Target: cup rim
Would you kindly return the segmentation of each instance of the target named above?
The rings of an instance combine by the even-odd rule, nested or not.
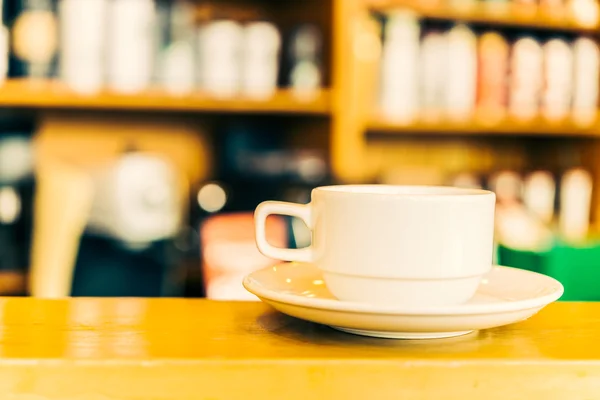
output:
[[[467,188],[463,188],[451,186],[433,185],[401,185],[379,184],[343,184],[339,185],[328,185],[315,188],[314,191],[324,193],[336,195],[347,195],[360,196],[383,197],[438,199],[450,198],[455,199],[462,198],[467,199],[482,196],[495,196],[494,192],[485,189]]]

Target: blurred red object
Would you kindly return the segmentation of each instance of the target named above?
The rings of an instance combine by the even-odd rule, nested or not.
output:
[[[202,264],[205,286],[206,297],[211,299],[224,300],[258,300],[255,296],[247,292],[242,285],[243,276],[251,272],[266,267],[277,264],[278,260],[269,259],[261,254],[256,247],[255,238],[253,212],[245,213],[236,213],[215,215],[207,218],[200,228]],[[270,216],[267,221],[266,228],[267,238],[272,245],[279,247],[287,247],[287,228],[283,217]]]

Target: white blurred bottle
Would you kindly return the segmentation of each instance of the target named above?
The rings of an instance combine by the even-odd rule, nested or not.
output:
[[[494,173],[489,180],[489,185],[492,191],[496,192],[497,202],[500,204],[512,204],[519,203],[521,200],[523,192],[523,182],[519,173],[511,170],[504,170]]]
[[[537,41],[530,37],[525,37],[518,40],[514,43],[511,61],[511,70],[509,100],[509,107],[511,115],[516,119],[525,120],[530,120],[535,118],[539,112],[540,99],[543,86],[543,53],[541,45]]]
[[[585,170],[578,168],[574,168],[566,172],[562,177],[560,189],[560,211],[559,226],[560,232],[563,238],[569,241],[578,242],[585,240],[588,235],[593,181],[591,175]]]
[[[111,89],[117,92],[126,93],[134,93],[146,89],[150,84],[152,76],[153,54],[153,26],[155,18],[155,6],[153,0],[114,0],[109,3],[109,9],[107,22],[110,28],[108,32],[109,37],[108,46],[108,82]]]
[[[447,39],[446,34],[434,31],[425,34],[421,45],[420,58],[420,88],[419,95],[421,111],[423,120],[428,123],[437,122],[441,119],[445,104],[447,83]]]
[[[187,1],[177,1],[170,4],[170,11],[168,17],[167,38],[166,48],[159,50],[159,57],[160,71],[159,80],[167,92],[173,95],[184,95],[193,91],[195,86],[197,65],[195,54],[196,50],[194,43],[194,4]]]
[[[277,82],[279,66],[279,57],[281,45],[281,39],[280,34],[276,26],[268,22],[255,22],[247,25],[244,30],[243,45],[242,78],[242,83],[243,93],[250,98],[264,99],[273,95],[277,87]]]
[[[531,173],[525,178],[523,198],[526,207],[546,224],[549,225],[552,221],[554,217],[554,211],[556,192],[556,183],[551,173],[547,171],[536,171]]]
[[[575,124],[582,127],[586,127],[591,125],[596,121],[598,96],[600,65],[600,50],[594,40],[587,38],[580,38],[574,41],[573,47],[574,69],[573,101],[572,108],[572,117]]]
[[[567,117],[569,113],[571,104],[573,88],[573,55],[571,47],[566,41],[558,39],[551,39],[544,46],[544,77],[545,81],[544,90],[542,98],[542,113],[547,120],[554,121],[559,121]]]
[[[475,105],[477,85],[477,38],[471,29],[464,25],[457,25],[448,32],[447,37],[448,48],[447,59],[447,77],[446,75],[447,88],[445,92],[445,108],[448,120],[462,122],[467,121],[473,116]]]
[[[60,47],[61,51],[60,64],[60,78],[72,89],[83,94],[93,94],[102,88],[105,71],[104,66],[105,53],[106,15],[108,4],[107,0],[60,0],[59,4],[60,36]]]
[[[382,53],[381,68],[380,101],[382,114],[388,119],[401,123],[408,124],[414,122],[418,116],[419,103],[418,99],[419,79],[418,71],[419,54],[420,26],[419,22],[413,14],[406,12],[391,14],[386,22]]]
[[[231,98],[239,92],[241,80],[241,49],[243,38],[243,27],[238,23],[231,20],[221,20],[208,23],[200,28],[199,35],[200,84],[203,90],[218,98]]]

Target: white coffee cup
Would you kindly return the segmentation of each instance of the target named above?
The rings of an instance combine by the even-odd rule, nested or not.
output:
[[[258,249],[267,257],[282,260],[314,263],[323,272],[324,280],[330,292],[340,300],[405,307],[423,307],[459,304],[467,301],[474,295],[482,276],[492,268],[495,193],[483,190],[445,187],[373,185],[340,185],[315,188],[312,192],[311,202],[306,205],[272,201],[263,202],[257,208],[255,214],[256,238]],[[271,214],[294,216],[303,220],[312,231],[312,245],[302,249],[284,249],[271,246],[265,238],[265,220]]]

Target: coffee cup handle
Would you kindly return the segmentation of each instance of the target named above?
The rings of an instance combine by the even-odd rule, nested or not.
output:
[[[313,252],[312,245],[308,247],[300,249],[278,248],[269,244],[266,237],[266,220],[269,215],[283,215],[301,218],[310,230],[312,228],[311,217],[311,208],[310,204],[306,205],[285,202],[273,201],[267,201],[258,205],[254,213],[255,231],[255,235],[257,246],[260,252],[267,257],[278,260],[285,261],[308,262],[313,261]]]

